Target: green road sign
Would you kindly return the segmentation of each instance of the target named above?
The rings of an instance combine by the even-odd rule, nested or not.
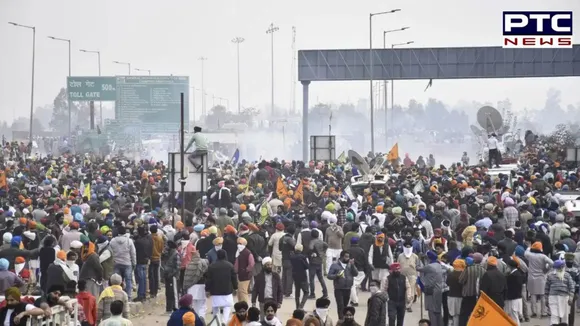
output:
[[[178,132],[180,128],[180,94],[184,92],[185,120],[185,130],[189,130],[189,103],[189,77],[183,76],[118,76],[116,85],[117,91],[117,95],[115,109],[115,118],[124,121],[130,121],[141,125],[141,131],[145,133],[169,133]]]
[[[67,82],[68,98],[72,101],[115,101],[117,96],[116,77],[75,77],[67,77]]]

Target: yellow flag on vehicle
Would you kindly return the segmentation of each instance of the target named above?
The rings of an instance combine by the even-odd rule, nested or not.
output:
[[[493,300],[482,291],[481,290],[480,296],[466,326],[487,326],[492,325],[513,326],[517,326],[517,323],[513,320],[505,313],[503,309],[498,306]]]

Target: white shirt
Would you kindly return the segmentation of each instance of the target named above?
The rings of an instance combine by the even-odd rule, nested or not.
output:
[[[7,310],[3,325],[6,326],[10,326],[10,324],[11,316],[14,311],[14,309],[7,309]],[[27,304],[25,308],[25,311],[29,311],[34,309],[36,308],[35,306],[31,304]]]
[[[498,147],[498,140],[494,137],[489,137],[487,141],[488,149],[497,149]]]

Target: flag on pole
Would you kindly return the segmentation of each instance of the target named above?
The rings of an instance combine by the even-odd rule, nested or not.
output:
[[[300,199],[303,203],[304,200],[303,195],[304,195],[303,190],[303,185],[304,181],[302,180],[301,180],[299,185],[294,193],[294,199],[296,200]]]
[[[238,162],[240,157],[240,153],[239,149],[236,149],[231,160],[231,162],[233,165],[237,165]]]
[[[398,147],[398,143],[395,143],[394,145],[389,152],[386,157],[387,161],[391,161],[396,160],[399,158]]]
[[[480,291],[480,296],[477,302],[475,307],[472,312],[467,325],[468,326],[498,325],[511,326],[517,326],[518,324],[507,315],[502,308],[501,308],[487,295],[482,291]]]
[[[278,196],[278,198],[286,197],[288,194],[288,190],[286,186],[283,182],[281,177],[278,177],[277,183],[276,186],[276,192]]]

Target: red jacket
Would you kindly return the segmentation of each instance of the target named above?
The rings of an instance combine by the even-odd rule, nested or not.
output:
[[[77,294],[76,298],[79,304],[83,307],[83,311],[85,315],[86,321],[91,325],[96,325],[97,317],[97,309],[96,300],[94,296],[90,293],[86,291],[84,291]]]

